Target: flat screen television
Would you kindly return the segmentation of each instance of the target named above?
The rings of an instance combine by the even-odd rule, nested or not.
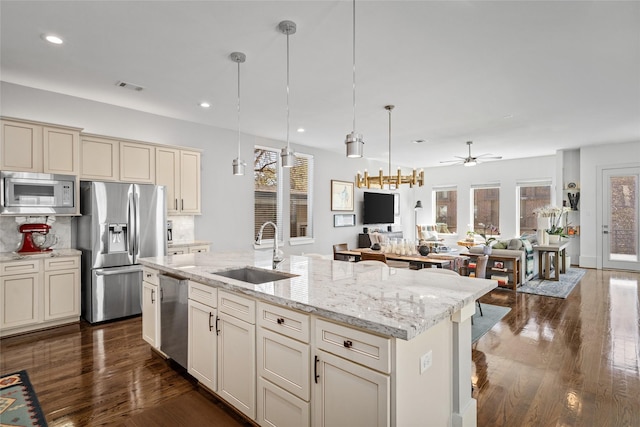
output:
[[[385,224],[394,223],[394,194],[384,193],[364,192],[364,215],[363,224]]]

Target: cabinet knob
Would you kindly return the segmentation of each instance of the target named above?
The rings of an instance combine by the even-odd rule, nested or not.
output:
[[[345,340],[343,343],[344,347],[349,348],[351,348],[353,345],[352,341],[348,340]]]
[[[277,318],[277,323],[280,324],[284,324],[285,320],[282,318]]]

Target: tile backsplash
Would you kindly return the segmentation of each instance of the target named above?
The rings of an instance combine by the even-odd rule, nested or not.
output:
[[[18,231],[19,223],[15,220],[19,218],[25,219],[29,223],[45,223],[48,217],[26,217],[0,216],[0,252],[14,252],[20,248],[22,241],[22,234]],[[71,225],[72,217],[55,217],[55,221],[52,225],[51,233],[54,233],[58,239],[57,243],[52,247],[55,249],[62,249],[71,248]]]
[[[167,219],[172,220],[173,224],[173,243],[188,242],[192,242],[195,240],[194,225],[194,216],[168,216]]]

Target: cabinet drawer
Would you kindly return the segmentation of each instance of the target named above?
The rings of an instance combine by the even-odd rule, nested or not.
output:
[[[170,255],[180,255],[185,253],[184,249],[168,249],[167,254]]]
[[[30,260],[17,261],[13,262],[0,263],[0,272],[3,275],[9,275],[27,273],[34,273],[39,271],[40,264],[38,259],[34,259]]]
[[[391,343],[389,338],[382,337],[348,327],[332,323],[319,319],[315,319],[315,338],[317,347],[326,351],[368,367],[386,373],[390,373],[390,351]]]
[[[55,258],[48,258],[44,259],[44,267],[45,271],[63,270],[70,269],[75,269],[79,268],[80,264],[80,257],[57,257]]]
[[[306,401],[310,399],[310,346],[292,339],[262,328],[258,328],[257,335],[257,369],[258,375],[265,378],[289,392]]]
[[[159,280],[158,271],[154,269],[143,267],[143,280],[154,285],[159,286]]]
[[[213,308],[217,307],[217,288],[202,284],[197,282],[189,281],[188,296],[189,299],[199,302]]]
[[[209,245],[197,245],[195,246],[190,246],[189,249],[189,253],[200,253],[209,252]]]
[[[310,329],[310,316],[308,315],[285,308],[261,302],[258,302],[258,315],[257,322],[259,326],[272,330],[305,343],[309,343]]]
[[[257,387],[258,391],[257,402],[257,420],[260,426],[294,427],[306,427],[310,426],[310,403],[304,401],[286,392],[262,378],[258,378]]]
[[[227,314],[251,324],[255,324],[255,301],[251,299],[232,293],[220,290],[218,293],[218,308],[220,312]]]

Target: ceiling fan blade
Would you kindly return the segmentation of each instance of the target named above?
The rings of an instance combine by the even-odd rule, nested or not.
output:
[[[477,157],[482,160],[493,159],[502,159],[502,156],[496,156],[482,155]]]
[[[452,160],[444,161],[440,161],[440,163],[462,163],[464,162],[464,158],[463,160]]]

